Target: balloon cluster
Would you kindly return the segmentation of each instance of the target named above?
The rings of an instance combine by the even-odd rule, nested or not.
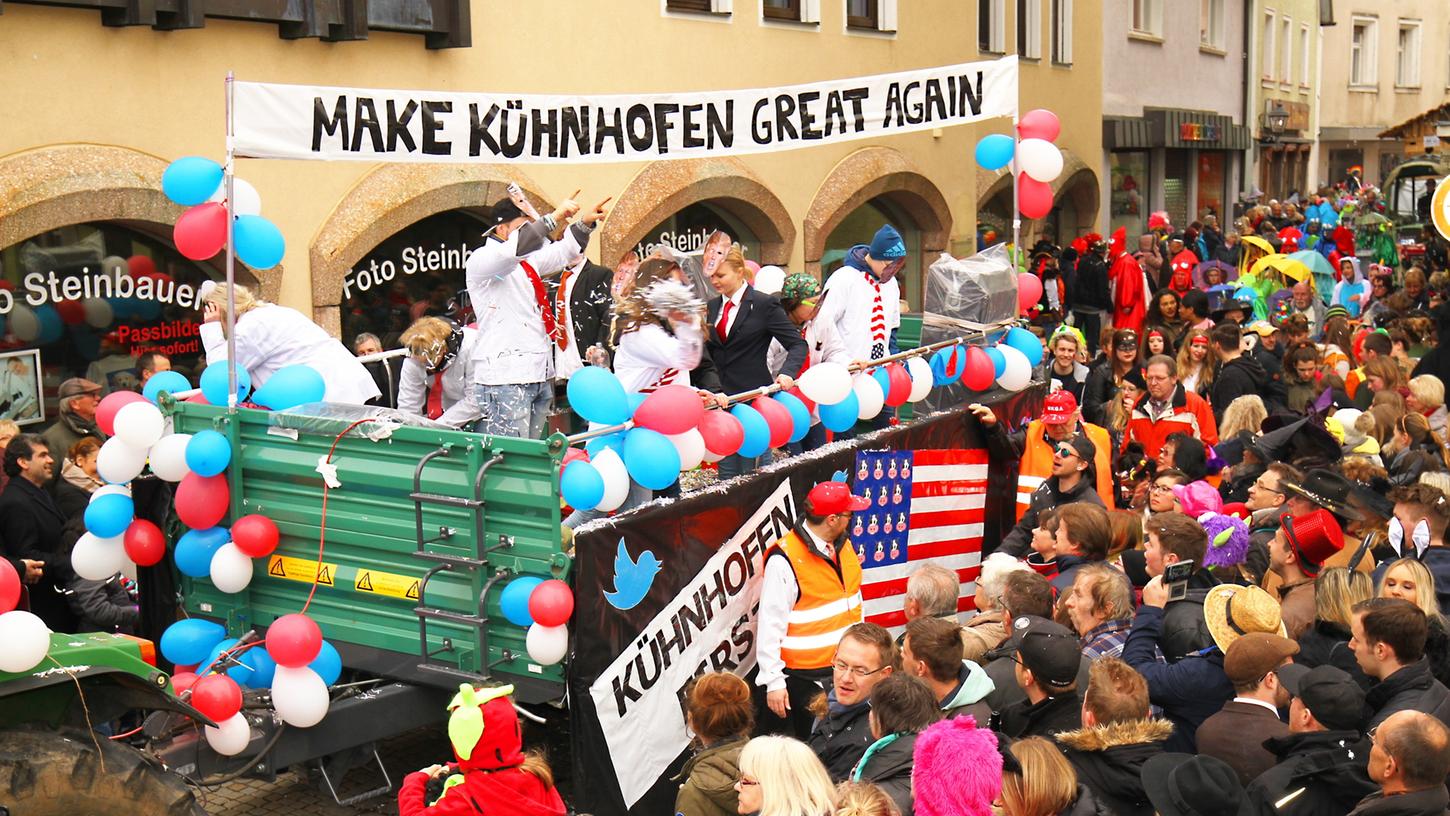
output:
[[[327,384],[318,370],[306,365],[292,365],[278,369],[253,393],[249,373],[241,366],[236,367],[238,402],[246,400],[274,411],[282,411],[304,404],[323,401]],[[199,379],[200,401],[214,405],[227,406],[230,386],[226,361],[220,360],[209,364]]]
[[[1050,184],[1061,174],[1064,164],[1062,153],[1054,143],[1060,133],[1061,123],[1056,115],[1044,109],[1035,109],[1023,115],[1017,124],[1018,140],[1003,134],[990,134],[979,141],[975,150],[975,157],[979,165],[988,170],[999,170],[1015,160],[1017,173],[1018,207],[1022,215],[1028,218],[1043,218],[1051,211],[1053,196]]]
[[[317,624],[305,614],[291,614],[278,617],[268,629],[264,643],[241,645],[236,638],[227,638],[223,625],[203,619],[186,619],[170,625],[160,638],[161,653],[178,668],[172,679],[173,690],[180,695],[189,693],[191,706],[218,724],[204,728],[208,744],[219,754],[230,756],[243,752],[250,740],[251,728],[241,711],[244,689],[270,689],[272,704],[281,720],[295,727],[308,728],[323,720],[331,704],[328,688],[339,679],[343,665],[336,648],[324,640]]]
[[[557,579],[544,579],[532,576],[522,576],[511,581],[500,595],[500,605],[505,618],[515,625],[527,628],[526,649],[531,660],[541,665],[552,665],[561,661],[568,652],[568,632],[567,623],[574,609],[574,597],[571,589],[565,582]]]
[[[227,205],[223,167],[216,162],[202,157],[184,157],[171,163],[162,175],[162,190],[170,200],[189,209],[178,218],[173,231],[174,243],[180,253],[189,259],[200,261],[209,260],[225,247],[227,232]],[[285,255],[285,242],[279,229],[261,214],[261,199],[255,188],[244,180],[234,178],[231,206],[233,221],[233,240],[237,256],[250,267],[260,270],[275,267]]]

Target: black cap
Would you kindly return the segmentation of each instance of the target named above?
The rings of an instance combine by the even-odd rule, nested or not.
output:
[[[1185,236],[1184,232],[1173,232],[1168,238],[1169,241],[1177,241],[1186,243]]]
[[[1020,616],[1013,621],[1012,643],[1022,664],[1033,673],[1043,686],[1063,687],[1072,685],[1076,680],[1082,657],[1080,640],[1077,635],[1065,627],[1050,620],[1034,616]]]
[[[1093,465],[1096,454],[1096,447],[1086,434],[1080,433],[1070,439],[1068,443],[1074,450],[1079,457],[1090,466]]]
[[[1147,389],[1143,368],[1135,365],[1125,374],[1123,378],[1125,382],[1133,384],[1139,391],[1146,391]]]
[[[1212,756],[1175,753],[1161,753],[1149,758],[1142,766],[1141,777],[1144,789],[1159,816],[1237,816],[1245,803],[1244,790],[1236,771],[1226,763]]]
[[[1365,693],[1349,674],[1334,666],[1323,665],[1312,668],[1298,664],[1288,664],[1275,671],[1284,688],[1307,708],[1318,722],[1330,730],[1360,731],[1365,721]]]
[[[491,220],[494,225],[505,223],[526,216],[510,198],[503,198],[492,207],[491,214]]]

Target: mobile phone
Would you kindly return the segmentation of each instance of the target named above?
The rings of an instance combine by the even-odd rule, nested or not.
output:
[[[1166,567],[1163,576],[1163,582],[1169,591],[1169,602],[1186,599],[1188,581],[1193,571],[1195,562],[1191,560],[1177,562]]]

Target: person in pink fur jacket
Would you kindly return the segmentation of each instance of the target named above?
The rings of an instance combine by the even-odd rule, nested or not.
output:
[[[973,717],[967,716],[939,721],[920,733],[916,741],[912,774],[915,816],[991,816],[993,803],[1001,792],[1003,760],[998,748],[997,736],[993,731],[978,727]]]

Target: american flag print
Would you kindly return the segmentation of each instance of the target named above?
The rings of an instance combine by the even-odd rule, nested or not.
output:
[[[855,513],[848,535],[863,566],[862,593],[865,619],[899,633],[906,623],[903,608],[908,577],[923,561],[930,560],[957,573],[960,584],[958,612],[974,611],[975,581],[980,569],[989,460],[985,449],[859,451],[852,474],[853,492],[869,499],[872,507]]]

